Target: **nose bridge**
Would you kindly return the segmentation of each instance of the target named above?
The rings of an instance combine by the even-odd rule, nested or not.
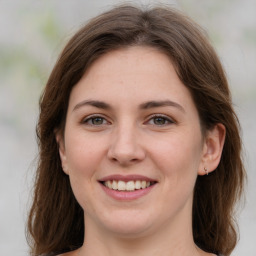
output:
[[[144,150],[140,144],[139,137],[139,128],[132,122],[130,122],[126,120],[126,121],[119,123],[115,128],[112,135],[111,142],[109,150],[108,155],[110,159],[118,162],[121,164],[128,164],[132,163],[137,162],[143,159],[145,156]]]

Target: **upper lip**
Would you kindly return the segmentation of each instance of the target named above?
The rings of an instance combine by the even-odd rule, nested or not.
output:
[[[98,180],[101,182],[112,180],[118,180],[127,182],[130,181],[134,181],[138,180],[142,181],[157,182],[157,181],[153,179],[146,176],[133,174],[131,175],[122,175],[119,174],[115,175],[109,175],[104,177]]]

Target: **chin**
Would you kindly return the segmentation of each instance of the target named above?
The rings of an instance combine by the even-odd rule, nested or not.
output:
[[[144,214],[137,213],[134,211],[130,214],[126,211],[116,214],[112,214],[111,218],[109,219],[102,220],[102,223],[104,223],[105,228],[111,232],[118,234],[119,234],[120,237],[125,237],[129,238],[129,237],[133,238],[141,236],[147,233],[151,229],[152,225],[155,221]]]
[[[121,225],[123,226],[118,225],[108,226],[110,232],[115,234],[119,237],[121,238],[134,239],[145,236],[146,234],[150,232],[150,228],[149,225]]]

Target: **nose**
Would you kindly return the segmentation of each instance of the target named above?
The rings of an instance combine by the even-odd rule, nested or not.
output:
[[[142,161],[145,157],[145,151],[140,143],[139,139],[139,135],[135,128],[130,127],[130,128],[127,127],[123,128],[119,127],[113,134],[108,152],[107,157],[113,162],[115,162],[123,166],[128,166]]]

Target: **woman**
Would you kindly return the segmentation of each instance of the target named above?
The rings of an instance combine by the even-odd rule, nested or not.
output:
[[[221,255],[230,255],[236,244],[237,238],[233,213],[235,204],[241,196],[245,174],[241,157],[241,144],[237,117],[232,108],[230,93],[224,72],[216,54],[202,31],[196,24],[176,10],[163,8],[144,10],[130,6],[120,6],[95,18],[77,32],[64,49],[51,74],[40,102],[40,114],[37,130],[40,153],[35,186],[34,200],[29,216],[28,227],[32,240],[32,255],[60,255],[71,256],[110,255]]]

